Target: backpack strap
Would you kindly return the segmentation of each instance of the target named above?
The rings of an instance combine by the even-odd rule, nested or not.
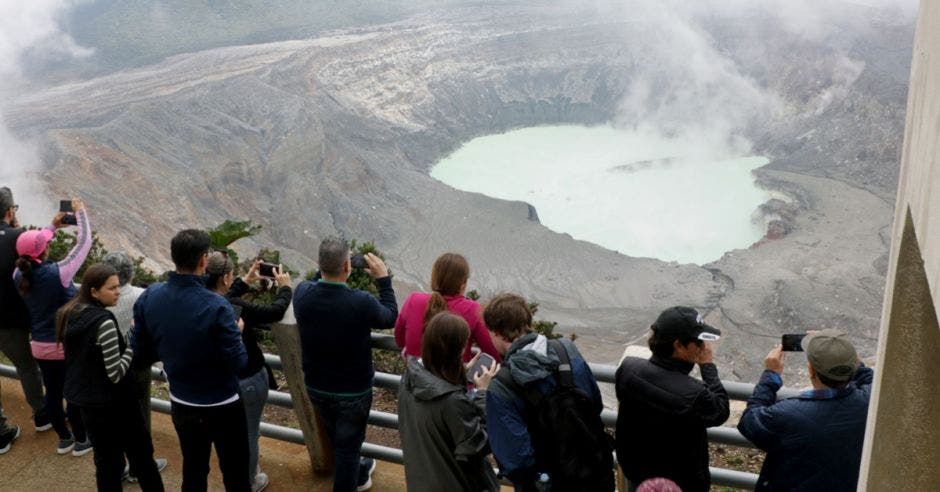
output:
[[[547,341],[554,351],[559,360],[559,364],[557,372],[558,383],[567,386],[574,386],[574,382],[573,377],[570,358],[566,348],[560,340],[552,339]]]

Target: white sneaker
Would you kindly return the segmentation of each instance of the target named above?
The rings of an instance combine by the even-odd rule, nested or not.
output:
[[[270,482],[268,475],[262,472],[255,475],[251,490],[254,492],[260,492],[264,490],[268,486]]]

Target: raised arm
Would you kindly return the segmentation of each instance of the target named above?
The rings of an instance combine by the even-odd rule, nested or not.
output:
[[[90,251],[93,242],[90,225],[85,208],[80,200],[74,200],[73,205],[78,227],[76,243],[64,259],[58,262],[61,283],[63,287],[69,287],[74,277],[84,262]]]

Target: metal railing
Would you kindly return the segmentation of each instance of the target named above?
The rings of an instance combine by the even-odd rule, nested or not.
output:
[[[734,470],[711,467],[712,484],[748,489],[753,489],[757,482],[757,474]],[[709,442],[742,447],[754,448],[753,444],[749,441],[736,429],[728,427],[715,427],[708,429]],[[301,430],[262,422],[260,429],[261,435],[278,440],[299,444],[305,444],[304,436]],[[403,453],[400,449],[369,443],[363,443],[362,454],[368,457],[403,465]],[[398,430],[398,415],[371,409],[368,420],[369,425]],[[751,396],[754,388],[752,384],[726,381],[722,383],[732,400],[745,400]],[[591,369],[599,383],[611,384],[615,382],[616,367],[608,365],[589,363]],[[397,391],[401,380],[401,375],[376,372],[373,386]],[[269,390],[267,402],[278,407],[294,409],[291,393]],[[375,349],[400,352],[391,335],[372,334],[372,345]],[[156,412],[170,414],[170,402],[151,397],[151,408]],[[604,409],[601,416],[605,425],[612,427],[616,425],[617,414],[614,410]],[[274,369],[283,370],[280,357],[265,353],[265,361]],[[0,364],[0,376],[18,378],[15,367]],[[794,396],[799,392],[783,387],[778,393],[778,398]],[[166,381],[161,370],[153,368],[153,376],[155,380]]]

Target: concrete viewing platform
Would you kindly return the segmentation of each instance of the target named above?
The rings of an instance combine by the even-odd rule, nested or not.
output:
[[[93,453],[80,457],[56,454],[55,448],[58,438],[54,431],[36,432],[18,380],[1,377],[3,409],[10,422],[21,427],[20,437],[14,442],[10,451],[0,456],[0,489],[6,492],[19,491],[80,491],[95,490]],[[332,489],[331,476],[316,475],[312,472],[309,456],[304,446],[261,437],[260,442],[260,462],[262,470],[270,476],[270,485],[264,490],[272,492],[300,490],[328,491]],[[152,412],[152,435],[156,457],[166,458],[169,463],[162,476],[166,490],[180,490],[182,475],[182,460],[178,440],[170,416]],[[378,461],[371,490],[377,492],[405,491],[404,469],[400,465]],[[210,462],[209,490],[224,491],[214,452]],[[124,490],[139,490],[138,486],[125,483]]]

